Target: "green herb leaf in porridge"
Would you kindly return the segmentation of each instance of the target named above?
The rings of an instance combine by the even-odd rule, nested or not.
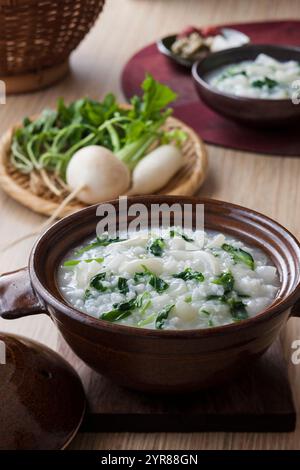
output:
[[[217,301],[218,301],[227,305],[228,305],[231,314],[234,320],[234,321],[238,321],[249,318],[248,317],[248,315],[245,304],[242,302],[241,298],[236,292],[232,291],[225,294],[222,296],[213,295],[209,295],[206,300]]]
[[[267,87],[268,89],[272,89],[280,84],[277,81],[270,78],[266,76],[262,79],[254,80],[251,84],[252,86],[256,88],[260,88]]]
[[[166,245],[164,240],[162,239],[164,238],[157,238],[156,240],[152,242],[148,248],[149,251],[155,256],[160,257],[163,255],[163,251]]]
[[[102,282],[106,277],[106,273],[104,272],[100,273],[99,273],[92,278],[90,282],[90,286],[100,292],[103,292],[107,290],[107,287],[104,286]]]
[[[132,314],[132,311],[130,310],[121,311],[117,309],[114,309],[104,313],[100,316],[100,319],[112,322],[118,321],[127,317]]]
[[[136,305],[139,310],[140,314],[142,315],[151,307],[152,303],[150,292],[146,291],[144,293],[139,295],[136,300]]]
[[[78,265],[81,261],[82,260],[68,260],[64,262],[63,265],[65,267],[70,267]]]
[[[204,309],[201,309],[200,312],[201,313],[205,314],[206,316],[210,316],[211,314],[208,310]]]
[[[86,289],[84,293],[84,297],[83,300],[85,301],[92,297],[92,293],[91,293],[90,289]]]
[[[131,315],[134,309],[135,311],[136,307],[136,298],[134,298],[128,301],[115,304],[113,304],[113,309],[107,312],[102,313],[100,317],[101,319],[113,322],[118,321]]]
[[[183,232],[181,233],[178,231],[174,229],[173,229],[171,230],[170,231],[170,237],[173,238],[176,236],[183,238],[183,239],[188,242],[192,242],[195,240],[189,237],[184,233]]]
[[[138,283],[142,282],[146,279],[149,283],[156,291],[156,292],[161,293],[165,291],[169,286],[169,284],[154,273],[149,270],[146,266],[142,265],[144,272],[139,272],[135,273],[134,277],[134,281]]]
[[[173,274],[173,277],[176,278],[182,279],[185,281],[192,280],[196,280],[199,282],[203,282],[205,278],[204,279],[204,275],[200,272],[196,271],[192,271],[192,269],[190,268],[186,268],[185,270],[177,274]]]
[[[113,238],[109,238],[108,235],[104,235],[101,237],[97,237],[96,241],[91,243],[88,245],[80,249],[75,253],[78,255],[79,255],[94,248],[101,247],[105,247],[113,243],[124,241],[125,240],[118,238],[120,237]]]
[[[251,254],[244,250],[240,248],[236,248],[231,245],[227,244],[222,244],[222,249],[230,254],[235,262],[237,263],[241,262],[245,264],[252,270],[254,270],[254,260]]]
[[[237,299],[228,299],[228,301],[227,302],[230,308],[230,312],[232,316],[235,321],[240,321],[248,318],[248,314],[246,310],[246,308],[243,302]]]
[[[150,277],[149,284],[157,291],[155,292],[161,293],[168,289],[169,285],[168,283],[159,277],[154,274],[153,273]]]
[[[174,307],[174,304],[170,304],[172,305],[168,305],[163,309],[159,312],[156,318],[155,325],[156,329],[163,329],[164,327],[164,325],[171,311]]]
[[[91,263],[92,261],[96,261],[96,262],[100,263],[104,261],[104,258],[100,257],[98,258],[93,258],[78,260],[69,260],[65,261],[63,265],[66,267],[70,267],[78,265],[80,262]]]
[[[224,293],[227,293],[232,291],[234,286],[234,278],[231,272],[224,272],[213,281],[211,282],[218,285],[222,285],[224,289]]]
[[[118,289],[121,293],[125,295],[125,294],[129,292],[128,281],[127,279],[123,277],[119,277],[118,280]]]

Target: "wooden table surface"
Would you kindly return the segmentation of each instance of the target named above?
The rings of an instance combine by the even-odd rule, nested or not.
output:
[[[249,2],[240,0],[107,0],[107,4],[96,25],[72,57],[72,75],[57,85],[45,91],[16,97],[8,97],[6,105],[0,105],[0,133],[27,114],[35,114],[47,106],[53,106],[58,96],[64,96],[67,101],[86,95],[96,97],[112,90],[122,99],[119,80],[122,67],[135,51],[162,36],[181,29],[190,24],[204,25],[240,21],[283,19],[300,19],[300,2],[296,0],[253,0]],[[244,205],[262,212],[276,219],[300,238],[300,218],[298,209],[300,205],[300,159],[250,154],[209,146],[210,171],[207,179],[199,194],[203,195]],[[79,434],[71,445],[72,449],[274,449],[300,449],[300,419],[296,432],[283,434],[235,433],[195,433],[191,434],[167,433],[136,434],[132,433],[102,434]],[[26,233],[39,225],[43,218],[26,209],[0,191],[0,244]],[[55,349],[58,341],[58,332],[49,319],[42,315],[12,322],[0,320],[0,329],[21,334],[38,340]],[[290,360],[292,339],[300,339],[300,320],[290,320],[282,336],[297,408],[300,409],[300,366],[293,365]],[[1,273],[26,265],[32,242],[28,240],[9,251],[1,254]]]

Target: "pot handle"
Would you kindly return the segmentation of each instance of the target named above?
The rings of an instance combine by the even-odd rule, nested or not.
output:
[[[290,317],[299,317],[300,319],[300,300],[298,300],[293,306],[291,310]]]
[[[21,317],[43,313],[47,313],[45,306],[36,295],[31,285],[28,269],[24,268],[13,272],[7,273],[0,276],[0,317],[7,319],[16,319]]]

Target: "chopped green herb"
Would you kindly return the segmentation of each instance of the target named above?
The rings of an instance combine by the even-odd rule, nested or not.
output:
[[[247,72],[244,70],[229,69],[225,71],[217,80],[218,83],[225,79],[233,77],[240,75],[246,76],[247,78]]]
[[[128,282],[126,278],[120,277],[118,279],[118,288],[121,293],[125,295],[125,294],[129,292]]]
[[[279,85],[279,83],[275,80],[271,79],[267,76],[263,78],[265,79],[260,79],[256,80],[251,83],[252,86],[258,88],[263,88],[265,85],[268,89],[272,89],[275,87]]]
[[[165,322],[167,319],[169,315],[169,314],[174,307],[174,304],[170,305],[168,305],[163,309],[159,312],[156,318],[155,325],[156,329],[163,329]]]
[[[130,310],[121,311],[117,309],[113,309],[113,310],[103,313],[100,317],[101,319],[112,322],[120,320],[129,316],[130,314],[131,316],[132,311]]]
[[[141,327],[145,326],[151,323],[155,320],[156,316],[156,313],[155,313],[151,315],[150,316],[143,320],[141,320],[138,322],[138,326]]]
[[[145,313],[148,308],[152,305],[151,296],[149,292],[147,291],[146,291],[142,294],[141,294],[137,297],[136,304],[137,307],[142,315]]]
[[[136,307],[136,298],[134,298],[129,301],[113,304],[113,309],[107,312],[104,312],[100,317],[101,319],[113,322],[116,321],[120,320],[127,317],[132,314],[133,311]]]
[[[110,245],[110,244],[119,242],[124,241],[124,240],[117,237],[113,239],[114,238],[109,238],[108,235],[104,235],[101,237],[97,237],[96,241],[82,248],[75,253],[78,255],[79,255],[96,247],[104,246],[103,247]]]
[[[214,327],[215,326],[213,321],[211,320],[213,319],[209,319],[208,322],[208,326],[210,327]]]
[[[203,313],[208,316],[211,314],[210,312],[204,309],[202,309],[201,308],[200,313]]]
[[[74,266],[78,265],[81,261],[82,260],[67,260],[69,261],[65,261],[63,265],[63,266],[68,267]]]
[[[219,301],[228,305],[230,312],[232,316],[235,321],[239,321],[248,318],[248,313],[247,313],[245,304],[241,301],[240,297],[235,293],[231,292],[229,293],[222,295],[224,296],[211,295],[207,297],[207,300],[214,300]]]
[[[169,284],[148,269],[146,266],[142,265],[144,272],[139,272],[135,273],[134,278],[135,282],[140,282],[143,280],[147,279],[150,285],[159,293],[161,293],[166,290],[169,286]]]
[[[189,242],[193,242],[195,240],[189,237],[184,233],[183,232],[181,233],[173,229],[168,233],[170,233],[170,237],[173,238],[177,235],[177,236],[182,237],[185,241]]]
[[[103,292],[107,290],[107,287],[103,286],[102,281],[105,280],[106,276],[106,274],[107,273],[103,272],[96,275],[92,278],[90,282],[90,286],[98,291]]]
[[[222,244],[222,249],[230,254],[236,263],[241,262],[245,264],[252,270],[254,270],[254,260],[251,254],[240,248],[235,248],[232,246],[228,244]]]
[[[91,263],[92,261],[96,261],[96,262],[100,263],[104,261],[104,258],[100,257],[101,258],[94,258],[78,260],[68,260],[64,262],[64,266],[67,267],[75,266],[79,264],[80,262]]]
[[[88,300],[92,295],[91,291],[89,290],[91,289],[86,289],[84,295],[84,301]]]
[[[101,263],[105,260],[104,259],[103,257],[98,257],[100,258],[94,258],[86,259],[82,260],[87,263],[91,263],[93,261],[97,261],[95,262]]]
[[[243,302],[239,300],[230,299],[229,301],[228,299],[228,304],[230,308],[230,312],[232,316],[235,321],[240,321],[248,318],[248,314],[246,310],[245,306]]]
[[[131,300],[119,303],[113,304],[113,307],[118,309],[122,311],[132,310],[136,308],[136,298],[131,299]]]
[[[234,286],[234,278],[231,272],[224,272],[213,281],[211,282],[218,285],[222,285],[224,289],[224,293],[227,293],[232,291]]]
[[[192,301],[192,297],[193,296],[189,295],[185,297],[184,301],[187,303],[191,303]]]
[[[154,256],[161,257],[163,253],[163,251],[165,247],[165,240],[164,242],[163,238],[158,238],[153,242],[152,242],[148,249]]]
[[[190,270],[192,269],[190,268],[186,268],[184,271],[177,274],[173,274],[172,278],[177,278],[182,279],[185,281],[192,280],[196,280],[199,282],[203,282],[205,278],[204,279],[204,275],[200,272]]]
[[[169,284],[154,274],[153,273],[150,277],[149,284],[159,293],[161,293],[165,291],[169,286]]]
[[[186,235],[187,234],[182,233],[181,236],[185,241],[189,242],[193,242],[195,240],[191,238]]]

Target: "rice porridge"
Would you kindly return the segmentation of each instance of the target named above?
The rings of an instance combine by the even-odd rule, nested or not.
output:
[[[268,258],[261,250],[244,245],[242,242],[220,233],[186,230],[172,227],[165,229],[130,233],[111,240],[106,233],[94,240],[87,240],[84,244],[69,252],[62,261],[58,271],[58,285],[64,299],[75,308],[98,319],[141,328],[174,330],[208,328],[238,322],[258,314],[273,302],[279,287],[279,281],[277,271]]]
[[[291,97],[294,90],[292,86],[293,82],[300,79],[300,66],[299,62],[292,60],[284,62],[280,62],[270,56],[263,54],[259,54],[255,60],[249,60],[238,63],[225,66],[220,68],[208,75],[207,80],[211,85],[222,92],[242,97],[268,99],[287,99]]]

